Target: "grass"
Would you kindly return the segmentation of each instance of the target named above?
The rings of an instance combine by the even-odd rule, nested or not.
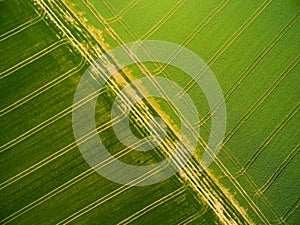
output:
[[[299,115],[297,107],[299,96],[299,68],[296,60],[291,70],[285,71],[298,56],[299,42],[296,38],[299,31],[299,3],[293,0],[266,2],[261,0],[233,1],[164,1],[94,1],[90,1],[107,23],[99,22],[83,1],[65,1],[78,15],[83,12],[90,32],[101,32],[105,48],[110,48],[142,38],[164,40],[182,44],[196,53],[211,67],[221,86],[225,96],[228,116],[225,144],[218,156],[218,160],[210,168],[210,175],[232,201],[232,196],[255,223],[262,224],[268,221],[272,224],[282,219],[289,224],[296,224],[299,220],[297,211],[299,184],[295,178],[299,176],[297,168],[299,161],[298,155],[290,156],[291,152],[299,143]],[[91,209],[71,222],[81,224],[96,222],[100,224],[113,224],[130,221],[134,224],[174,224],[186,221],[196,224],[220,223],[216,216],[204,201],[179,174],[161,183],[147,187],[126,187],[109,181],[95,173],[84,160],[75,143],[72,128],[71,107],[76,86],[88,64],[64,36],[64,41],[55,49],[0,79],[1,101],[0,126],[5,128],[1,133],[0,221],[17,212],[18,217],[12,219],[11,224],[56,224],[86,208]],[[31,26],[5,39],[0,45],[0,67],[2,72],[62,39],[62,34],[46,16]],[[0,3],[1,18],[0,35],[5,33],[38,16],[33,4],[25,1],[5,1]],[[210,131],[210,114],[205,97],[196,85],[188,92],[198,106],[199,114],[207,120],[201,128],[201,135],[206,142]],[[157,67],[162,64],[145,63],[146,67],[157,75],[169,78],[184,87],[191,79],[177,69],[170,66],[157,73]],[[161,160],[161,149],[157,148],[155,152],[144,155],[134,150],[119,159],[137,165],[151,163]],[[96,113],[97,125],[102,126],[109,118],[113,96],[104,91],[99,98]],[[117,141],[111,128],[99,134],[113,154],[124,149],[124,145]],[[147,133],[132,116],[132,131],[143,136]],[[137,79],[144,76],[136,66],[130,66],[130,79]],[[273,175],[275,177],[260,196],[256,194]],[[176,190],[178,194],[159,204],[155,203]],[[168,105],[156,99],[164,111],[170,111]],[[113,36],[105,27],[114,29],[118,36]],[[2,187],[10,178],[13,178],[7,187]],[[199,143],[198,155],[204,151]],[[39,90],[37,95],[30,97],[35,90]],[[212,194],[219,189],[213,185]],[[58,83],[50,87],[54,81],[59,78]],[[16,108],[8,108],[16,103]],[[245,166],[245,174],[240,173]],[[47,157],[45,164],[40,162]],[[20,136],[31,129],[30,133]],[[119,12],[121,17],[115,17]]]
[[[199,205],[197,198],[189,187],[183,188],[181,182],[175,177],[152,188],[133,188],[129,190],[105,179],[94,172],[83,159],[74,142],[71,119],[71,110],[66,114],[60,113],[72,105],[74,92],[78,82],[86,67],[77,51],[67,43],[62,43],[59,47],[11,73],[0,81],[2,95],[7,96],[1,103],[1,127],[5,127],[5,132],[1,132],[1,189],[0,198],[2,203],[0,210],[2,223],[25,224],[39,223],[46,224],[57,223],[101,197],[105,200],[90,216],[81,217],[81,223],[95,219],[100,223],[114,223],[128,217],[134,213],[173,191],[182,190],[173,201],[168,200],[158,208],[170,214],[164,218],[166,222],[183,220],[201,211],[208,222],[217,221],[210,210],[204,205]],[[5,40],[5,48],[1,48],[1,52],[9,51],[10,57],[2,58],[2,62],[6,69],[38,52],[59,40],[59,33],[53,24],[46,18]],[[62,80],[54,86],[48,86],[64,74],[68,74],[74,68],[78,68],[78,71]],[[108,115],[106,106],[99,109],[99,115]],[[114,192],[119,188],[121,192],[112,200],[108,197]],[[1,6],[12,10],[14,2]],[[18,48],[22,48],[22,54],[13,56]],[[112,217],[113,210],[118,213],[118,217]],[[111,146],[117,146],[114,142],[110,141]],[[31,7],[24,0],[24,6]],[[160,217],[156,217],[156,221],[160,222]],[[2,32],[6,32],[4,26]]]
[[[228,111],[228,138],[225,147],[218,157],[234,176],[246,163],[249,159],[297,104],[299,93],[296,86],[299,82],[298,75],[298,66],[285,74],[286,78],[281,81],[280,78],[285,69],[298,57],[299,41],[295,38],[299,32],[299,23],[296,18],[299,11],[299,4],[295,1],[278,1],[274,2],[254,1],[244,1],[243,3],[232,1],[216,9],[222,9],[207,23],[203,23],[196,34],[189,43],[185,42],[195,27],[201,23],[218,5],[221,1],[212,1],[208,4],[188,2],[173,12],[169,6],[169,12],[175,13],[171,17],[161,22],[162,17],[167,14],[164,7],[169,3],[165,3],[163,7],[146,7],[149,2],[137,4],[118,20],[110,20],[121,11],[115,2],[102,1],[98,3],[92,1],[94,6],[104,19],[111,22],[106,27],[110,26],[119,35],[113,38],[109,32],[105,32],[104,27],[90,12],[81,1],[77,1],[77,11],[84,11],[89,24],[103,30],[103,38],[112,48],[120,44],[134,41],[140,38],[164,40],[186,45],[204,59],[211,67],[219,81],[226,97],[226,103]],[[267,217],[272,224],[287,212],[296,201],[297,197],[291,197],[281,202],[275,197],[284,186],[280,185],[275,189],[268,189],[265,195],[258,197],[253,195],[263,182],[258,180],[265,172],[259,173],[265,165],[270,164],[270,155],[275,159],[270,172],[265,174],[265,179],[272,174],[289,153],[299,142],[297,125],[298,121],[295,117],[287,124],[295,124],[288,129],[286,124],[276,138],[272,139],[244,176],[237,178],[242,186]],[[182,74],[169,67],[166,72],[160,75],[170,77],[178,82],[187,83],[188,79],[182,78]],[[285,187],[294,186],[293,194],[297,193],[297,185],[293,176],[287,176]],[[232,194],[236,193],[236,188],[230,184],[230,180],[222,179],[222,185],[231,189]],[[256,222],[260,223],[245,201],[241,200],[241,205],[248,209]],[[191,96],[200,101],[197,95],[200,91],[190,90]],[[142,76],[135,67],[131,67],[133,73],[137,78]],[[223,174],[217,166],[213,165],[211,169],[217,174]],[[161,24],[153,32],[149,32],[156,23]],[[151,71],[155,71],[155,66],[146,64]],[[159,5],[158,1],[152,1],[152,5]],[[274,83],[274,90],[268,91]],[[267,198],[270,204],[263,199]],[[296,219],[296,215],[290,218]],[[295,223],[290,219],[291,224]],[[264,157],[267,153],[269,157]],[[238,199],[243,199],[241,195]],[[281,204],[281,209],[277,206]]]

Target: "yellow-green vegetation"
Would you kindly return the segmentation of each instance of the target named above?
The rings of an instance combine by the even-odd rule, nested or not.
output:
[[[75,0],[47,1],[5,0],[0,2],[0,155],[0,224],[52,224],[56,223],[97,224],[219,224],[223,221],[240,224],[297,224],[299,220],[299,142],[300,138],[299,109],[299,34],[300,30],[299,17],[300,3],[296,0],[248,0],[244,1],[226,0],[199,1],[193,0],[160,1],[156,0]],[[100,176],[87,164],[77,148],[72,129],[72,107],[75,90],[82,75],[97,54],[129,42],[146,39],[170,41],[186,47],[201,57],[213,71],[223,91],[227,109],[227,130],[222,149],[208,171],[198,173],[197,181],[202,182],[198,189],[194,188],[184,171],[161,183],[143,187],[122,186]],[[124,162],[136,165],[147,165],[162,160],[167,155],[158,147],[154,151],[145,153],[129,150],[117,140],[110,123],[111,107],[116,95],[110,87],[106,86],[99,96],[95,113],[99,136],[111,153]],[[201,137],[195,157],[191,159],[192,165],[197,165],[209,136],[211,114],[205,96],[193,80],[178,69],[158,63],[147,63],[143,65],[151,74],[171,79],[185,89],[197,106],[201,122]],[[168,114],[169,119],[174,120],[174,127],[168,130],[169,138],[175,143],[178,139],[174,130],[179,122],[174,112],[164,100],[155,98],[144,102],[153,116]],[[145,76],[144,71],[135,64],[120,73],[126,83]],[[130,114],[131,128],[135,135],[142,138],[150,133],[139,122],[139,117]],[[218,201],[204,196],[210,192]],[[124,87],[123,79],[119,86]]]
[[[218,223],[218,219],[204,202],[199,204],[199,196],[178,176],[157,185],[149,187],[132,187],[122,186],[109,181],[97,174],[84,160],[78,149],[73,135],[71,114],[74,94],[78,82],[88,65],[86,61],[77,50],[42,10],[32,2],[22,1],[3,1],[1,5],[1,9],[6,17],[1,27],[1,128],[1,182],[0,190],[1,208],[1,224],[53,224],[69,220],[77,223],[104,224],[115,224],[122,221],[126,223],[132,221],[139,223],[146,221],[172,223],[191,221],[202,223]],[[104,126],[110,115],[110,104],[112,96],[103,92],[99,98],[99,109],[95,112],[98,119],[99,135],[107,146],[111,148],[113,154],[125,149],[114,139],[112,130]],[[132,163],[142,163],[148,160],[147,156],[140,157],[128,154],[126,159]],[[77,212],[97,204],[97,208],[81,217],[71,216]],[[14,20],[20,13],[20,19]]]

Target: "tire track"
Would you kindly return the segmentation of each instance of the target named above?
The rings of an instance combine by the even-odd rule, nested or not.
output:
[[[36,97],[54,87],[59,84],[63,81],[71,77],[77,73],[84,67],[85,63],[84,59],[82,56],[81,59],[78,65],[66,72],[58,77],[47,83],[41,87],[30,93],[18,100],[6,107],[0,110],[0,117],[1,117],[14,110],[26,103],[30,101]]]
[[[14,109],[25,103],[24,101],[26,97],[26,101],[27,103],[27,99],[30,100],[41,93],[45,91],[44,87],[49,86],[49,88],[51,88],[50,83],[54,82],[54,80],[50,82],[39,89],[31,93],[25,97],[21,99],[9,106],[5,108],[0,111],[0,117],[4,115]],[[4,184],[0,184],[0,188],[1,190],[1,186]],[[41,92],[39,92],[39,90],[44,90]],[[64,77],[64,75],[63,75],[59,77]],[[33,166],[35,166],[34,164]]]
[[[129,189],[133,186],[141,182],[151,176],[154,175],[162,169],[164,168],[159,168],[161,169],[153,169],[142,176],[136,179],[131,182],[126,186],[122,186],[119,188],[99,199],[88,205],[82,209],[72,214],[72,215],[57,223],[57,225],[63,224],[67,224],[71,222],[90,211],[94,209],[100,205],[117,196]]]
[[[15,35],[32,26],[38,22],[42,20],[45,15],[45,12],[43,15],[39,15],[32,19],[14,28],[9,31],[5,32],[5,33],[0,35],[0,42],[2,42],[7,39]]]
[[[2,72],[0,72],[0,80],[8,76],[22,68],[26,66],[39,59],[63,45],[67,42],[63,39],[60,40],[54,43],[42,50],[36,53],[24,60],[9,68]]]
[[[293,205],[287,212],[285,215],[280,218],[278,222],[280,223],[278,224],[286,224],[287,219],[299,208],[300,204],[300,198],[298,198],[296,202]]]
[[[26,169],[0,184],[0,190],[4,189],[5,188],[23,178],[34,172],[53,161],[54,160],[62,156],[77,147],[77,142],[75,141],[74,141],[61,149],[38,162]],[[98,127],[97,128],[95,132],[100,133],[108,129],[115,124],[119,122],[119,120],[114,120],[116,121],[110,121]],[[88,140],[96,135],[94,131],[88,133],[78,140],[78,143],[81,144]]]
[[[252,165],[255,161],[270,143],[280,132],[291,119],[298,113],[300,108],[300,104],[298,103],[296,107],[288,114],[270,134],[264,141],[255,151],[254,153],[238,173],[239,175],[243,175]]]
[[[202,74],[206,72],[208,69],[210,67],[219,59],[221,55],[223,55],[225,51],[229,48],[238,37],[252,24],[258,16],[262,14],[267,7],[271,4],[272,0],[267,0],[246,20],[230,37],[221,47],[211,58],[207,64],[208,65],[205,69],[204,67],[204,72],[202,70],[194,77],[193,81],[190,81],[183,89],[187,92],[195,85],[197,80],[201,77]]]
[[[120,12],[115,14],[112,18],[107,19],[108,22],[111,23],[117,22],[119,20],[129,11],[137,5],[140,0],[133,0],[123,8]]]
[[[48,200],[53,197],[79,182],[91,175],[94,174],[97,169],[100,169],[104,167],[110,163],[124,156],[130,152],[132,150],[129,148],[134,147],[140,145],[142,142],[138,143],[136,143],[132,146],[125,148],[121,151],[107,159],[106,160],[99,163],[97,165],[86,170],[73,178],[46,194],[22,208],[0,221],[1,224],[7,224],[12,221],[23,215],[29,211],[40,205]],[[129,188],[131,187],[129,186],[121,186],[121,187],[115,190],[114,193],[115,196],[122,193]],[[97,131],[93,131],[82,138],[82,143],[84,142],[95,135],[98,135]],[[100,199],[104,202],[110,199],[111,197],[110,198],[111,192]],[[105,128],[104,126],[104,130],[110,127]],[[148,177],[144,178],[145,179]]]
[[[243,23],[246,24],[249,26],[249,20],[252,23],[257,16],[262,13],[262,12],[271,2],[272,1],[267,1],[257,10],[256,11],[258,15],[252,14],[253,17],[247,20],[248,22]],[[253,210],[257,212],[260,211],[257,207],[256,207],[257,208]],[[242,25],[238,30],[244,30]],[[105,23],[102,18],[101,20],[100,18],[101,23],[102,23],[106,24]],[[264,217],[262,213],[260,213],[262,219],[263,216]],[[240,185],[238,186],[241,188],[243,188]],[[251,199],[252,204],[253,206],[253,202]],[[97,14],[97,12],[93,12],[96,14]],[[100,16],[98,13],[98,18]],[[97,15],[95,15],[96,16],[97,18]],[[108,29],[107,26],[106,28]],[[142,69],[141,70],[142,72]]]
[[[171,9],[171,10],[166,13],[153,27],[149,30],[139,39],[144,40],[151,36],[161,27],[179,10],[187,1],[188,0],[179,0]]]
[[[106,27],[106,29],[110,31],[111,32],[113,31],[109,30],[110,29]],[[256,211],[257,213],[257,210],[260,210],[256,208],[255,212]],[[259,215],[264,216],[262,214]],[[251,199],[250,198],[250,200],[251,200]],[[252,203],[253,203],[253,202],[252,201]]]
[[[212,20],[230,3],[230,0],[224,0],[219,3],[199,25],[192,31],[189,35],[180,45],[184,47],[188,45],[207,25],[209,25]],[[159,66],[156,70],[154,70],[155,75],[157,75],[163,72],[166,74],[166,71],[165,71],[168,66],[168,64],[164,65]],[[169,63],[173,61],[181,52],[183,50],[179,49],[176,51],[171,55],[167,61]]]
[[[185,192],[185,189],[184,185],[176,190],[162,197],[154,202],[153,202],[140,210],[136,212],[130,216],[118,223],[116,224],[119,225],[127,225],[131,223],[143,215],[154,209],[159,206],[171,200]]]
[[[279,85],[299,63],[299,56],[297,56],[294,60],[281,74],[275,81],[259,99],[250,109],[246,114],[244,114],[237,124],[227,133],[230,134],[226,136],[223,143],[225,145],[233,136],[242,126],[242,125],[246,123],[246,122],[262,104],[273,92]]]
[[[271,176],[263,185],[257,192],[256,194],[259,195],[264,194],[269,188],[277,179],[284,170],[288,165],[295,157],[299,152],[300,148],[300,147],[299,143],[289,154],[279,166],[276,170]]]
[[[98,96],[98,92],[94,92],[88,96],[72,105],[71,105],[55,115],[46,120],[29,130],[15,138],[5,144],[1,146],[0,147],[0,153],[2,153],[12,147],[26,139],[33,135],[52,124],[55,122],[71,113],[72,111],[77,109],[89,101]]]
[[[224,97],[225,101],[229,99],[234,92],[247,77],[252,73],[255,68],[271,51],[276,45],[288,32],[298,21],[299,19],[299,13],[292,18],[292,19],[276,36],[268,45],[266,48],[264,48],[254,60],[251,64],[249,64],[245,70],[241,72],[241,74],[227,92]],[[204,123],[208,121],[210,117],[210,113],[208,113],[204,116],[203,123]],[[220,102],[216,107],[216,109],[220,106],[223,102]],[[212,114],[216,112],[214,111],[213,110]]]

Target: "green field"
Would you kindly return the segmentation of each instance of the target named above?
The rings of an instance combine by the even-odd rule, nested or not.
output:
[[[300,138],[299,97],[299,35],[300,31],[299,16],[300,3],[296,0],[196,1],[179,0],[175,1],[141,0],[112,1],[104,0],[77,0],[47,1],[3,0],[0,4],[0,124],[1,128],[0,145],[0,203],[0,224],[223,224],[288,224],[298,224],[300,220],[299,204],[299,142]],[[159,63],[146,63],[130,66],[121,72],[122,80],[113,80],[120,88],[124,87],[123,78],[126,82],[145,77],[145,72],[173,80],[187,91],[197,106],[201,123],[201,138],[198,143],[197,154],[183,170],[167,180],[150,186],[138,187],[124,186],[110,181],[96,173],[84,160],[75,142],[72,125],[72,110],[74,94],[79,80],[91,62],[98,57],[99,53],[129,42],[148,39],[170,41],[186,47],[202,58],[213,71],[222,89],[226,101],[227,115],[227,131],[220,153],[206,172],[193,172],[205,148],[211,128],[211,115],[205,96],[192,79],[174,67]],[[153,164],[166,157],[165,149],[161,146],[146,154],[131,150],[118,141],[109,122],[112,103],[116,94],[111,86],[107,85],[98,98],[96,112],[98,134],[111,153],[126,163],[137,165]],[[131,117],[131,128],[137,136],[144,137],[149,134],[140,121],[148,115],[169,115],[176,125],[169,127],[168,137],[171,144],[179,140],[173,129],[178,125],[178,118],[166,102],[156,99],[145,103],[150,112],[145,112],[137,106],[138,114]]]

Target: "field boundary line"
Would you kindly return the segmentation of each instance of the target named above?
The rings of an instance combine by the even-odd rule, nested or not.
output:
[[[109,29],[106,24],[106,30],[109,31],[110,35],[111,33],[112,32],[113,32],[110,27]],[[254,209],[255,212],[258,212],[256,211],[260,209],[257,209],[257,206],[256,208],[255,206],[256,210]],[[87,3],[85,1],[82,3]],[[259,215],[264,216],[262,214]],[[254,202],[252,201],[251,201],[252,203]],[[252,205],[254,204],[249,204]],[[97,13],[96,11],[95,13]],[[242,192],[244,192],[243,190]],[[261,8],[261,7],[260,6],[260,8]],[[92,13],[93,13],[93,12],[92,11]],[[95,15],[95,14],[94,13],[94,15]],[[227,174],[228,174],[228,173],[227,172]]]
[[[72,43],[73,43],[73,42],[72,41]]]
[[[63,26],[63,25],[62,24],[62,26]],[[73,42],[72,41],[72,43],[73,43]]]
[[[221,211],[215,209],[213,204],[210,203],[213,201],[219,201],[214,195],[210,193],[206,193],[209,191],[207,190],[203,190],[198,187],[202,187],[197,179],[197,176],[193,176],[194,172],[195,173],[193,169],[189,168],[189,172],[185,171],[186,172],[188,181],[191,182],[192,186],[196,192],[203,196],[203,197],[214,212],[215,212],[218,216]],[[105,29],[110,31],[110,34],[114,33],[114,36],[118,37],[120,39],[116,33],[110,28],[107,26],[109,26],[103,19],[99,14],[98,12],[91,12],[102,22],[102,23],[107,28]],[[226,205],[223,207],[229,207],[225,210],[231,210],[231,214],[232,213],[236,214],[238,212],[233,210],[234,208],[234,204],[233,206],[231,202],[229,206],[228,199],[223,199],[220,201],[227,201]],[[227,220],[227,218],[223,217],[219,217],[220,219]],[[177,159],[180,161],[182,160],[182,157],[183,156],[179,156],[181,159]],[[142,69],[140,70],[145,72],[144,68],[139,68]],[[220,195],[220,192],[216,193],[213,193],[218,195]],[[195,170],[197,170],[195,166],[193,165],[191,166],[195,168]],[[247,220],[245,217],[241,216],[243,219]],[[87,6],[89,10],[91,8]],[[86,3],[85,1],[82,3]],[[208,183],[207,181],[207,185],[209,185]],[[95,13],[98,15],[96,16]],[[212,182],[211,179],[210,182]],[[170,144],[169,142],[168,145]]]
[[[85,63],[84,59],[81,55],[81,58],[79,64],[73,68],[54,79],[30,93],[16,101],[4,108],[0,110],[0,118],[10,112],[33,99],[44,92],[54,87],[63,81],[69,78],[77,73],[84,67]]]
[[[299,14],[297,14],[279,33],[271,42],[268,47],[265,48],[256,58],[244,71],[234,84],[225,95],[225,100],[227,100],[234,91],[246,77],[247,76],[252,72],[255,67],[268,53],[280,40],[290,29],[297,21],[299,18]],[[238,159],[230,153],[230,151],[226,145],[222,147],[226,149],[225,153],[229,160],[234,160],[236,165],[240,168],[242,167],[242,166]],[[250,184],[253,188],[253,190],[259,189],[258,188],[256,184],[251,177],[248,176],[248,174],[245,174],[245,177]],[[263,203],[268,205],[266,206],[272,211],[276,214],[277,213],[273,210],[272,210],[271,205],[269,201],[265,196],[261,196],[263,201],[265,202]],[[205,125],[205,124],[209,118],[210,114],[208,113],[204,118],[206,117],[207,118],[202,120],[200,125]],[[204,126],[204,127],[207,131],[206,126]],[[219,105],[223,102],[221,102],[217,105]]]
[[[0,184],[0,190],[4,187],[2,187],[4,183],[8,182],[8,180],[4,182],[2,184]],[[6,112],[2,114],[0,114],[0,117],[6,114]],[[2,113],[4,110],[6,110],[6,108],[0,111],[0,113]],[[14,104],[24,99],[23,98],[19,100],[16,102]],[[27,96],[31,96],[32,94],[35,93],[35,92],[32,93]],[[16,177],[19,176],[19,174],[16,175],[16,176],[13,177]],[[24,171],[20,173],[20,174],[23,174]],[[44,86],[40,88],[43,88]],[[23,104],[23,102],[20,105]],[[42,160],[43,161],[46,159]],[[10,179],[13,179],[11,178],[9,179],[10,180]],[[51,82],[53,82],[52,80]],[[9,107],[11,107],[10,105]],[[26,170],[27,171],[27,169]],[[56,78],[57,79],[57,78]],[[49,82],[50,83],[50,82]],[[48,84],[47,85],[48,85]],[[46,85],[45,85],[46,86]],[[37,91],[37,90],[36,91]],[[44,90],[43,90],[44,91]],[[34,96],[35,97],[35,96]],[[25,97],[24,97],[25,98]],[[33,97],[32,98],[33,98]],[[31,99],[31,98],[30,98]],[[7,108],[8,108],[8,107]],[[29,168],[28,168],[29,169]]]
[[[182,186],[181,187],[174,191],[168,194],[153,202],[141,209],[136,212],[130,216],[117,223],[117,225],[125,225],[129,224],[137,219],[143,215],[147,213],[157,207],[167,202],[185,192],[186,188],[187,187]]]
[[[129,11],[137,5],[140,0],[133,0],[122,9],[112,17],[107,19],[107,20],[109,23],[113,23],[119,20]]]
[[[255,211],[257,212],[256,209]],[[226,168],[225,167],[225,169],[226,169]],[[250,200],[251,200],[251,199],[250,198]]]
[[[203,27],[202,28],[200,23],[200,29],[198,28],[195,29],[190,35],[191,36],[192,33],[194,37]],[[217,13],[222,9],[225,7],[228,2],[226,2],[222,7],[221,9],[218,9]],[[250,179],[252,178],[247,177],[250,183],[252,183],[252,185],[254,184],[252,180]],[[190,37],[185,41],[185,44],[188,40],[189,38],[191,42],[192,38]],[[205,24],[205,25],[209,23],[211,19]],[[215,13],[215,10],[213,10],[213,13]],[[258,188],[254,185],[255,187],[254,189]],[[130,31],[129,27],[127,30]],[[131,32],[132,33],[131,36],[133,35],[135,35]],[[216,10],[218,7],[217,5]],[[206,20],[205,18],[204,22]],[[237,161],[237,159],[234,160]],[[264,203],[267,204],[266,202]],[[212,14],[211,12],[210,14]],[[198,31],[196,30],[199,29],[198,30]],[[198,32],[194,32],[196,31]],[[267,200],[263,200],[265,201]],[[221,3],[220,4],[221,6]],[[287,26],[288,28],[288,25]]]
[[[248,175],[249,174],[245,173],[246,177],[249,182],[251,182],[251,185],[257,189],[257,185],[254,182]],[[268,199],[266,199],[264,195],[260,196],[263,197],[264,201],[268,201],[264,203],[269,205],[269,210],[270,210],[277,215],[273,208],[270,208],[271,206]],[[286,70],[290,71],[292,70],[287,69],[283,72],[281,78],[287,76],[287,73],[285,76],[284,73],[285,72],[289,73]],[[240,123],[244,124],[245,122],[243,118],[245,117],[243,117],[240,121]],[[225,143],[226,145],[226,139],[223,143],[223,147],[225,147],[227,149]],[[268,98],[266,96],[262,95],[260,101],[264,98]],[[244,115],[245,116],[246,114],[246,117],[250,117],[249,112]],[[258,108],[260,104],[262,104],[262,102],[260,103],[257,103],[254,105],[258,104]],[[280,82],[280,77],[276,80]],[[231,178],[234,180],[236,180],[236,178],[234,177]],[[250,109],[252,112],[254,106],[252,106],[252,110]],[[270,91],[270,87],[267,91],[268,92]],[[252,198],[250,197],[249,198],[252,202]],[[239,125],[240,128],[243,125]],[[227,176],[230,180],[232,179]],[[230,135],[232,131],[229,132]],[[297,60],[294,61],[294,62],[295,63]],[[290,66],[294,64],[292,62],[292,64]],[[244,193],[248,195],[246,192]],[[254,113],[256,110],[255,108]],[[253,114],[253,113],[254,112],[250,113]],[[239,182],[237,181],[236,181],[237,183]],[[225,151],[227,152],[229,151]]]
[[[41,58],[49,53],[53,51],[64,44],[68,43],[63,39],[62,39],[55,42],[49,46],[36,53],[35,53],[29,57],[18,63],[2,72],[0,72],[0,80],[7,77],[8,76],[22,68],[28,65]]]
[[[251,200],[251,199],[250,198],[250,200]]]
[[[195,189],[198,190],[200,189]],[[108,27],[107,29],[109,29]],[[188,174],[189,174],[189,173],[188,172]],[[194,178],[193,177],[193,179],[194,179]],[[203,193],[202,192],[202,194],[203,194]]]

